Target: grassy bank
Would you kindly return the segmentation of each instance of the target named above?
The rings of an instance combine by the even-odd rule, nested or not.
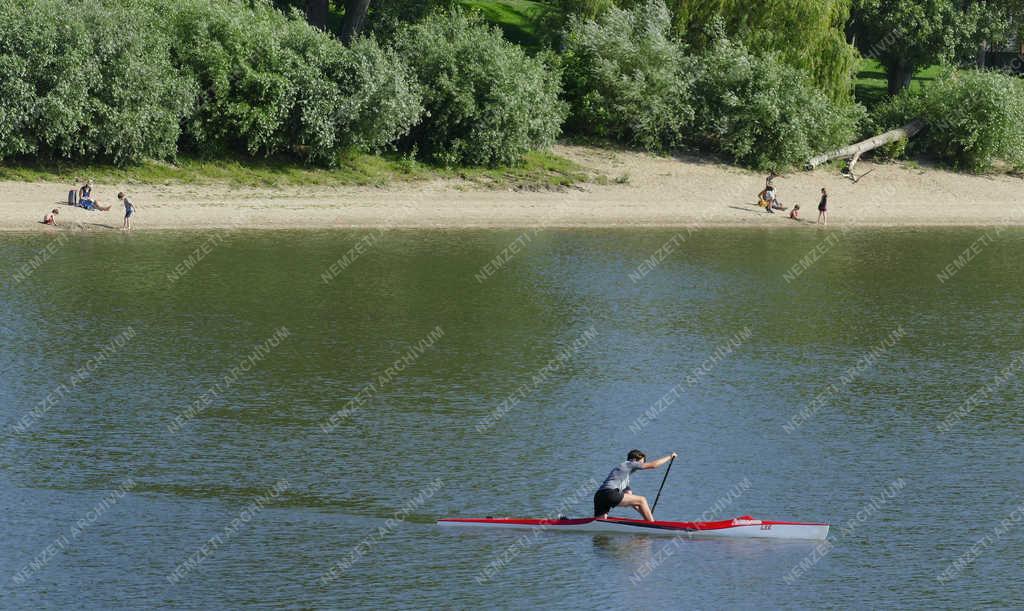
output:
[[[873,108],[881,102],[888,98],[888,88],[886,72],[877,60],[865,58],[861,60],[855,83],[855,98],[869,109]],[[910,84],[910,90],[917,91],[941,74],[941,66],[933,65],[917,71]]]
[[[460,4],[467,8],[479,11],[487,21],[497,26],[501,29],[508,40],[527,47],[534,48],[540,44],[540,34],[537,30],[537,21],[545,9],[544,3],[531,0],[461,0]]]
[[[66,162],[28,162],[17,164],[0,164],[0,180],[33,182],[39,181],[75,183],[88,178],[107,183],[178,184],[201,184],[224,183],[240,186],[277,187],[312,185],[327,186],[371,186],[382,187],[396,183],[442,179],[465,180],[477,186],[497,189],[542,190],[558,189],[593,180],[601,182],[608,178],[593,175],[576,163],[548,152],[535,152],[527,155],[520,166],[493,168],[444,168],[422,163],[401,156],[358,154],[347,156],[335,168],[316,168],[288,159],[233,159],[205,160],[184,158],[172,163],[154,161],[123,167],[109,165]]]

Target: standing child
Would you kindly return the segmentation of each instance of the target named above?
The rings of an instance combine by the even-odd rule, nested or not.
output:
[[[822,187],[821,192],[821,198],[818,207],[819,214],[817,222],[827,226],[827,211],[828,195],[826,189]]]
[[[122,201],[125,211],[125,213],[122,230],[131,231],[131,218],[133,215],[135,208],[134,204],[129,199],[124,192],[118,192],[117,198]]]

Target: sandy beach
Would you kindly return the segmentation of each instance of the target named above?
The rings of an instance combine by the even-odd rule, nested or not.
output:
[[[753,203],[764,182],[764,175],[697,159],[659,157],[643,153],[561,145],[554,151],[607,178],[609,185],[587,184],[563,191],[521,192],[488,190],[456,180],[400,184],[389,188],[331,187],[238,188],[228,185],[189,185],[97,184],[94,191],[103,205],[115,204],[110,212],[92,212],[61,204],[72,184],[38,182],[0,182],[0,231],[119,230],[123,212],[115,196],[120,189],[128,192],[136,203],[135,230],[274,229],[360,228],[364,227],[431,228],[716,226],[813,227],[820,187],[830,192],[829,221],[832,225],[897,226],[1024,225],[1024,179],[1005,175],[977,176],[891,164],[859,163],[856,174],[870,173],[855,184],[832,169],[789,173],[775,181],[780,200],[788,207],[799,203],[804,223],[795,223],[784,214],[769,215]],[[41,225],[43,214],[56,206],[60,211],[58,228]]]

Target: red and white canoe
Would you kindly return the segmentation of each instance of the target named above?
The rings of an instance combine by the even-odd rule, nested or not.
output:
[[[646,521],[642,520],[618,518],[546,519],[498,518],[447,518],[438,520],[438,526],[465,528],[535,529],[556,532],[569,532],[640,535],[649,536],[692,538],[741,538],[807,540],[826,540],[829,524],[765,520],[753,519],[749,515],[727,520],[703,522]]]

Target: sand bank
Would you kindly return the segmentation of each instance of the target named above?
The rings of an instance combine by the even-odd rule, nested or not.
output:
[[[299,229],[392,227],[399,228],[606,227],[739,226],[810,227],[815,219],[819,191],[824,186],[830,193],[829,222],[834,225],[899,226],[1024,225],[1024,179],[1008,176],[971,176],[934,169],[921,169],[892,164],[859,164],[857,174],[870,173],[856,184],[830,169],[788,174],[776,180],[780,200],[786,205],[800,204],[805,223],[795,223],[782,214],[770,215],[753,205],[756,193],[763,187],[764,175],[697,159],[684,159],[577,146],[556,146],[556,152],[612,179],[608,185],[587,184],[560,192],[519,192],[486,190],[457,181],[438,181],[403,184],[387,188],[333,187],[238,188],[226,185],[129,185],[97,184],[94,193],[103,204],[116,204],[111,212],[92,212],[59,204],[72,185],[41,182],[0,182],[0,231],[55,231],[39,223],[47,209],[60,208],[59,229],[111,231],[121,227],[122,212],[115,195],[125,189],[138,206],[134,221],[137,230],[270,229]]]

